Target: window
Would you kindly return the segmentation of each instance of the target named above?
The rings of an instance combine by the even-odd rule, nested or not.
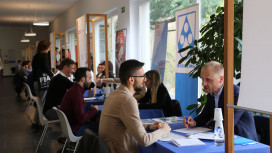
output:
[[[189,6],[195,4],[196,0],[152,0],[139,6],[139,15],[140,19],[139,23],[140,27],[140,43],[142,56],[142,61],[145,62],[148,67],[144,71],[150,70],[151,66],[151,60],[153,52],[154,38],[154,29],[155,25],[161,22],[168,21],[168,26],[167,47],[164,79],[163,81],[173,99],[175,96],[175,69],[176,47],[176,28],[175,15],[175,11]],[[210,15],[216,12],[216,8],[223,5],[223,0],[200,0],[201,12],[201,23],[202,25],[208,22]],[[150,20],[150,22],[146,22],[146,18]],[[150,35],[148,38],[146,35],[148,32]],[[150,27],[148,31],[146,27]],[[150,52],[146,53],[147,49]],[[149,11],[147,14],[147,9]]]
[[[71,57],[71,59],[75,61],[77,60],[76,57],[76,52],[77,40],[76,29],[73,29],[67,32],[69,34],[67,35],[68,37],[67,41],[68,39],[67,49],[71,50],[70,51]]]

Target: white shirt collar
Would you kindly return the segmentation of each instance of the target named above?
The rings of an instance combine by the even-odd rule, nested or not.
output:
[[[60,70],[58,74],[60,74],[65,77],[67,78],[67,76],[62,72]]]

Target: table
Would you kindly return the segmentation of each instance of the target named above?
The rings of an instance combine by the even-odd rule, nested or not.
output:
[[[163,111],[160,109],[141,109],[139,110],[140,114],[140,118],[142,119],[146,119],[159,118],[164,117]],[[85,111],[88,110],[88,109],[92,103],[90,102],[88,103],[87,101],[87,105],[85,107]],[[98,105],[98,108],[101,112],[103,108],[103,105]]]
[[[159,140],[155,143],[147,147],[140,147],[140,153],[225,153],[225,147],[224,145],[220,146],[216,146],[213,141],[205,140],[200,140],[207,144],[206,145],[194,146],[178,147],[174,145],[170,142],[164,142]],[[256,143],[258,144],[242,146],[243,145],[236,145],[234,146],[235,150],[235,153],[270,153],[270,146],[260,143]],[[181,128],[184,126],[181,124],[169,124],[172,129],[172,130]]]
[[[103,94],[103,90],[101,89],[96,89],[96,94]],[[83,97],[88,97],[89,95],[89,90],[86,90],[83,95]],[[92,95],[90,96],[94,96],[94,91],[95,90],[91,89],[91,93]]]
[[[98,105],[100,111],[102,111],[104,102],[104,100],[100,100],[98,99],[96,100],[90,100],[86,101],[86,105],[84,107],[85,112],[88,112],[90,109],[90,105]]]

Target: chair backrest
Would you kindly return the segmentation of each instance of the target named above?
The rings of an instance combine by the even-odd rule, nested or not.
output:
[[[182,112],[180,104],[181,103],[177,100],[173,99],[172,101],[171,99],[171,103],[168,109],[168,114],[165,114],[166,117],[175,116],[182,116]]]
[[[163,112],[162,109],[141,109],[139,110],[140,114],[140,118],[142,119],[146,119],[157,118],[165,117]]]
[[[63,135],[71,141],[74,142],[78,141],[81,137],[78,137],[74,136],[74,135],[72,131],[68,120],[66,116],[62,111],[55,107],[52,108],[55,110],[56,110],[56,112],[59,118],[63,134]]]
[[[24,87],[25,86],[27,90],[28,96],[30,99],[33,99],[33,95],[30,88],[28,84],[24,83]]]
[[[43,111],[43,104],[39,97],[35,96],[33,96],[33,99],[37,106],[39,118],[39,120],[41,124],[41,125],[45,125],[47,122],[48,121],[44,118]]]
[[[88,153],[92,152],[99,153],[110,153],[109,149],[107,145],[102,138],[98,136],[90,130],[89,129],[85,129],[84,135],[83,135],[81,143],[77,152],[78,153]]]
[[[260,142],[265,144],[270,145],[270,130],[269,121],[269,117],[257,115],[255,115],[254,118],[256,130],[257,134],[260,135]]]

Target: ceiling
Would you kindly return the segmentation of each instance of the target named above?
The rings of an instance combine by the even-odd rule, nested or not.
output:
[[[0,24],[10,25],[23,24],[29,24],[36,20],[40,21],[48,20],[46,21],[51,21],[63,13],[72,6],[75,2],[79,1],[80,0],[0,0]]]

